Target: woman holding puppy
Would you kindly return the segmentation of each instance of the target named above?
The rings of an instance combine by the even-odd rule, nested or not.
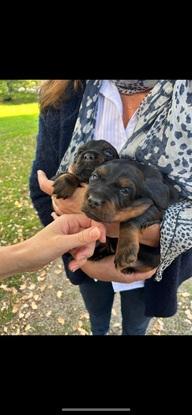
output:
[[[78,146],[91,140],[104,139],[110,142],[123,157],[127,155],[143,163],[149,163],[156,166],[173,181],[177,183],[178,189],[186,198],[190,197],[190,150],[189,142],[192,121],[190,99],[191,95],[191,81],[118,80],[62,81],[47,81],[41,88],[41,109],[36,156],[33,166],[30,181],[30,186],[32,201],[44,226],[51,221],[51,206],[52,183],[49,179],[59,171],[69,169]],[[114,266],[113,257],[104,258],[98,262],[81,260],[81,268],[77,270],[77,265],[68,254],[63,257],[67,275],[73,284],[78,284],[90,317],[92,333],[104,335],[108,332],[115,291],[121,293],[122,335],[144,335],[151,317],[156,316],[167,317],[176,313],[176,294],[178,285],[191,275],[191,246],[185,231],[181,242],[182,219],[180,211],[184,212],[184,219],[190,233],[190,203],[184,205],[175,207],[175,210],[168,209],[161,232],[161,263],[159,269],[146,273],[125,275],[116,270]],[[78,188],[70,199],[52,199],[56,214],[79,212],[85,191],[85,188]],[[158,225],[154,225],[143,232],[141,243],[158,246],[160,239],[160,230]],[[115,226],[108,226],[108,236],[116,236],[118,231]],[[69,261],[72,272],[67,268]],[[37,177],[38,169],[39,173],[39,184]],[[175,215],[178,219],[176,225]]]

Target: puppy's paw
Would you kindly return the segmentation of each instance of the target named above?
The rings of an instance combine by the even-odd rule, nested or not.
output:
[[[116,269],[126,273],[131,272],[134,267],[135,263],[137,262],[138,250],[138,246],[136,245],[128,245],[130,246],[119,247],[118,251],[116,253],[114,262],[115,264]],[[125,271],[126,269],[128,272]]]

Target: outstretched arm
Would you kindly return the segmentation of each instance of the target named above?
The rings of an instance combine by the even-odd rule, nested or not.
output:
[[[105,241],[105,227],[101,224],[97,224],[93,221],[82,214],[77,215],[64,215],[58,218],[52,223],[31,238],[25,241],[12,246],[2,247],[0,249],[0,277],[8,276],[20,272],[31,271],[39,268],[67,252],[75,248],[80,255],[82,249],[83,256],[91,256],[94,249],[96,239],[97,240]]]

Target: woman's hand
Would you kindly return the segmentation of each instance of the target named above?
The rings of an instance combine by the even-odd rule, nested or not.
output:
[[[158,247],[160,243],[160,226],[159,224],[155,224],[146,228],[145,230],[141,231],[140,238],[140,243],[142,243],[142,244],[154,247]]]
[[[88,244],[84,244],[81,248],[73,248],[69,250],[70,254],[79,261],[80,261],[81,264],[86,262],[88,258],[90,258],[93,254],[95,250],[96,245],[96,241],[94,238],[93,242],[89,242]],[[70,217],[74,217],[74,223],[79,220],[83,221],[84,219],[84,223],[90,223],[90,226],[97,228],[98,228],[101,234],[99,239],[101,243],[105,243],[106,241],[106,230],[104,225],[95,221],[90,219],[83,214],[76,214],[68,216],[70,221]],[[54,220],[56,220],[60,217],[54,212],[52,212],[51,216],[52,216]]]
[[[88,185],[84,184],[80,185],[82,186],[76,189],[71,197],[66,199],[58,199],[54,196],[52,196],[52,204],[54,209],[57,214],[57,215],[68,214],[82,213],[81,209],[84,199],[85,194],[87,190]]]
[[[54,181],[48,179],[46,175],[42,170],[38,170],[37,173],[38,181],[40,189],[44,192],[51,196],[53,192],[53,185]]]
[[[72,260],[69,264],[69,269],[74,272],[80,267],[90,278],[95,279],[102,281],[109,281],[125,283],[129,283],[133,282],[147,279],[152,277],[156,273],[157,268],[154,269],[148,272],[136,273],[128,274],[124,274],[116,270],[114,263],[114,256],[110,256],[98,261],[93,261],[89,260],[85,262],[86,261],[77,261],[76,259]]]
[[[143,280],[150,278],[156,273],[157,267],[151,271],[137,273],[137,272],[130,274],[124,274],[116,270],[114,263],[114,256],[110,256],[103,259],[99,261],[87,261],[87,258],[91,256],[94,251],[94,245],[89,244],[89,254],[85,251],[86,256],[83,256],[83,252],[79,253],[74,250],[72,253],[74,259],[70,262],[69,267],[72,271],[76,271],[79,267],[91,278],[95,278],[99,280],[105,281],[124,282],[132,282],[136,281]],[[154,247],[159,246],[160,234],[160,224],[155,224],[142,231],[141,236],[140,243]],[[95,226],[97,223],[95,221]]]
[[[1,263],[0,276],[3,277],[19,272],[35,270],[45,265],[49,262],[62,255],[70,250],[75,248],[78,255],[85,257],[89,257],[92,253],[95,246],[96,240],[100,240],[101,242],[105,242],[105,227],[101,224],[97,224],[96,227],[92,220],[81,214],[80,215],[74,214],[76,215],[63,215],[36,234],[36,235],[25,241],[12,246],[2,247],[0,250],[0,261]]]
[[[57,215],[60,216],[63,214],[69,214],[82,213],[81,208],[87,188],[88,185],[84,184],[77,188],[74,193],[71,197],[64,200],[65,199],[58,199],[54,196],[52,195],[53,193],[53,181],[48,179],[46,175],[43,171],[40,170],[36,173],[38,173],[38,178],[40,189],[51,196],[52,200],[53,208]]]

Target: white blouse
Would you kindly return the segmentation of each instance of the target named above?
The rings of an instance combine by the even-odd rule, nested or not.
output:
[[[109,80],[104,80],[100,89],[98,102],[98,106],[96,119],[95,134],[94,139],[96,140],[103,139],[111,143],[117,150],[119,152],[133,132],[136,124],[137,118],[137,112],[135,112],[129,121],[127,126],[125,129],[123,122],[123,106],[119,92],[116,86]],[[144,281],[138,281],[131,283],[122,283],[112,282],[113,288],[115,292],[129,290],[144,287]]]

